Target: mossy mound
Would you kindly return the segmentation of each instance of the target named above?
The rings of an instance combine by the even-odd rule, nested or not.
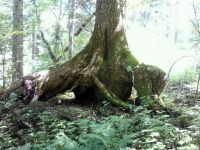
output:
[[[139,97],[145,97],[151,95],[160,95],[166,83],[165,78],[166,73],[162,70],[159,68],[155,66],[143,64],[140,64],[134,68],[134,87],[136,90]]]

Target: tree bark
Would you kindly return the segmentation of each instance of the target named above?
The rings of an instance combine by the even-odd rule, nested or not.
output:
[[[38,37],[36,29],[36,27],[37,26],[33,25],[32,38],[32,57],[33,61],[36,57],[38,57],[39,52],[38,45],[38,41],[37,43]]]
[[[2,48],[1,43],[0,45],[0,62],[1,60],[0,66],[1,64],[0,75],[1,73],[0,79],[2,82],[1,84],[0,87],[0,91],[1,89],[1,85],[2,85],[2,88],[5,88],[5,53]]]
[[[74,42],[73,44],[74,39],[73,41],[74,37],[74,24],[75,10],[75,5],[76,1],[75,0],[71,0],[73,1],[70,1],[70,6],[69,21],[69,28],[68,26],[69,34],[69,42],[68,46],[69,44],[68,53],[68,57],[69,59],[67,60],[71,60],[72,57],[73,47]]]
[[[38,45],[38,36],[39,38],[37,31],[36,32],[37,26],[35,22],[33,23],[32,32],[32,57],[33,61],[36,57],[38,57],[39,52]],[[36,6],[36,0],[32,0],[33,7],[34,6]],[[35,13],[34,11],[33,15],[33,17]]]
[[[120,0],[97,0],[96,7],[96,15],[94,31],[86,47],[76,56],[70,61],[47,72],[43,72],[24,77],[21,81],[10,87],[2,97],[7,97],[11,91],[16,91],[18,95],[23,97],[23,102],[28,103],[32,100],[46,100],[55,96],[60,93],[70,90],[74,92],[77,100],[81,102],[90,101],[88,102],[103,100],[107,100],[114,104],[128,109],[128,104],[125,102],[130,95],[133,85],[133,81],[135,81],[134,86],[138,92],[138,96],[147,96],[153,94],[160,94],[164,86],[164,78],[165,74],[163,71],[156,67],[140,64],[137,60],[129,51],[123,23],[123,7],[121,4]],[[142,81],[147,78],[146,82]],[[140,92],[144,90],[146,92]]]
[[[6,60],[5,57],[6,59],[5,52],[3,52],[2,65],[3,69],[2,70],[2,74],[3,86],[2,85],[3,89],[4,89],[6,85],[5,71]]]
[[[12,76],[12,80],[14,81],[19,78],[22,78],[23,76],[23,0],[13,0],[13,32],[14,30],[13,39],[13,44],[12,59],[13,67]]]

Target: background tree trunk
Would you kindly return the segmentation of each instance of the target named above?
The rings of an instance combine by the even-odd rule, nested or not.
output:
[[[0,43],[0,66],[1,64],[0,75],[1,73],[0,79],[2,82],[2,88],[5,88],[5,81],[6,83],[5,74],[5,51],[4,51],[2,46],[1,45]],[[1,87],[0,85],[0,89],[1,91]]]
[[[36,22],[34,20],[32,30],[32,58],[33,60],[37,57],[39,53],[38,44],[38,40],[39,36],[36,30],[37,28]],[[36,0],[32,0],[33,7],[34,6],[36,6]],[[35,16],[35,12],[31,12],[34,13],[31,15]],[[37,17],[36,15],[36,19],[37,21]]]
[[[6,62],[5,57],[6,59],[5,54],[5,52],[3,52],[2,65],[3,69],[2,70],[2,74],[3,86],[3,90],[5,88],[6,84],[5,71],[5,67],[6,63],[5,65]]]
[[[12,76],[12,80],[15,81],[15,80],[23,77],[23,0],[13,0],[13,34],[13,46],[12,57],[13,69]]]
[[[33,60],[37,57],[39,53],[38,44],[37,39],[38,41],[38,35],[36,31],[36,27],[37,26],[33,25],[32,38],[32,58]]]
[[[72,57],[73,47],[74,32],[74,21],[75,13],[75,9],[76,5],[75,7],[76,0],[71,0],[70,2],[70,6],[69,21],[69,28],[68,26],[69,34],[69,40],[68,38],[69,42],[68,47],[69,45],[68,52],[68,57],[70,61]]]

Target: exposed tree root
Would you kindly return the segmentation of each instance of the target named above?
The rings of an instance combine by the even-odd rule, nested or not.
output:
[[[94,81],[99,90],[104,96],[106,99],[107,100],[113,104],[117,106],[119,106],[126,109],[129,109],[129,107],[128,103],[123,101],[116,96],[115,94],[110,91],[108,91],[108,90],[105,86],[98,78],[94,76],[93,79],[94,77]]]

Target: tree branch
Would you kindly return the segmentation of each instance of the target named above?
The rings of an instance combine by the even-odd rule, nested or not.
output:
[[[192,22],[195,29],[199,36],[200,38],[200,22],[199,24],[200,20],[198,18],[196,7],[194,1],[192,0],[192,5],[195,19],[194,17],[195,20],[193,21]]]
[[[89,22],[90,22],[95,15],[95,11],[91,16],[86,19],[85,22],[82,23],[80,27],[75,31],[77,32],[74,32],[74,36],[78,36]],[[64,50],[64,52],[67,52],[69,48],[69,46],[67,46]]]
[[[179,58],[174,61],[171,66],[166,77],[166,83],[169,79],[169,77],[172,69],[177,62],[184,58],[189,57],[191,56],[183,56]]]
[[[58,64],[56,63],[58,62],[56,57],[52,51],[51,47],[47,40],[46,39],[44,34],[42,30],[40,29],[40,31],[39,29],[42,40],[46,46],[51,59],[54,64]],[[42,28],[40,26],[40,21],[41,23],[40,17],[38,13],[37,6],[35,0],[33,0],[33,4],[35,8],[35,14],[37,19],[38,25],[39,23],[39,28]]]
[[[40,30],[40,32],[42,40],[46,46],[51,59],[55,65],[56,63],[57,65],[57,61],[58,62],[56,57],[53,53],[49,44],[46,39],[42,30]]]

